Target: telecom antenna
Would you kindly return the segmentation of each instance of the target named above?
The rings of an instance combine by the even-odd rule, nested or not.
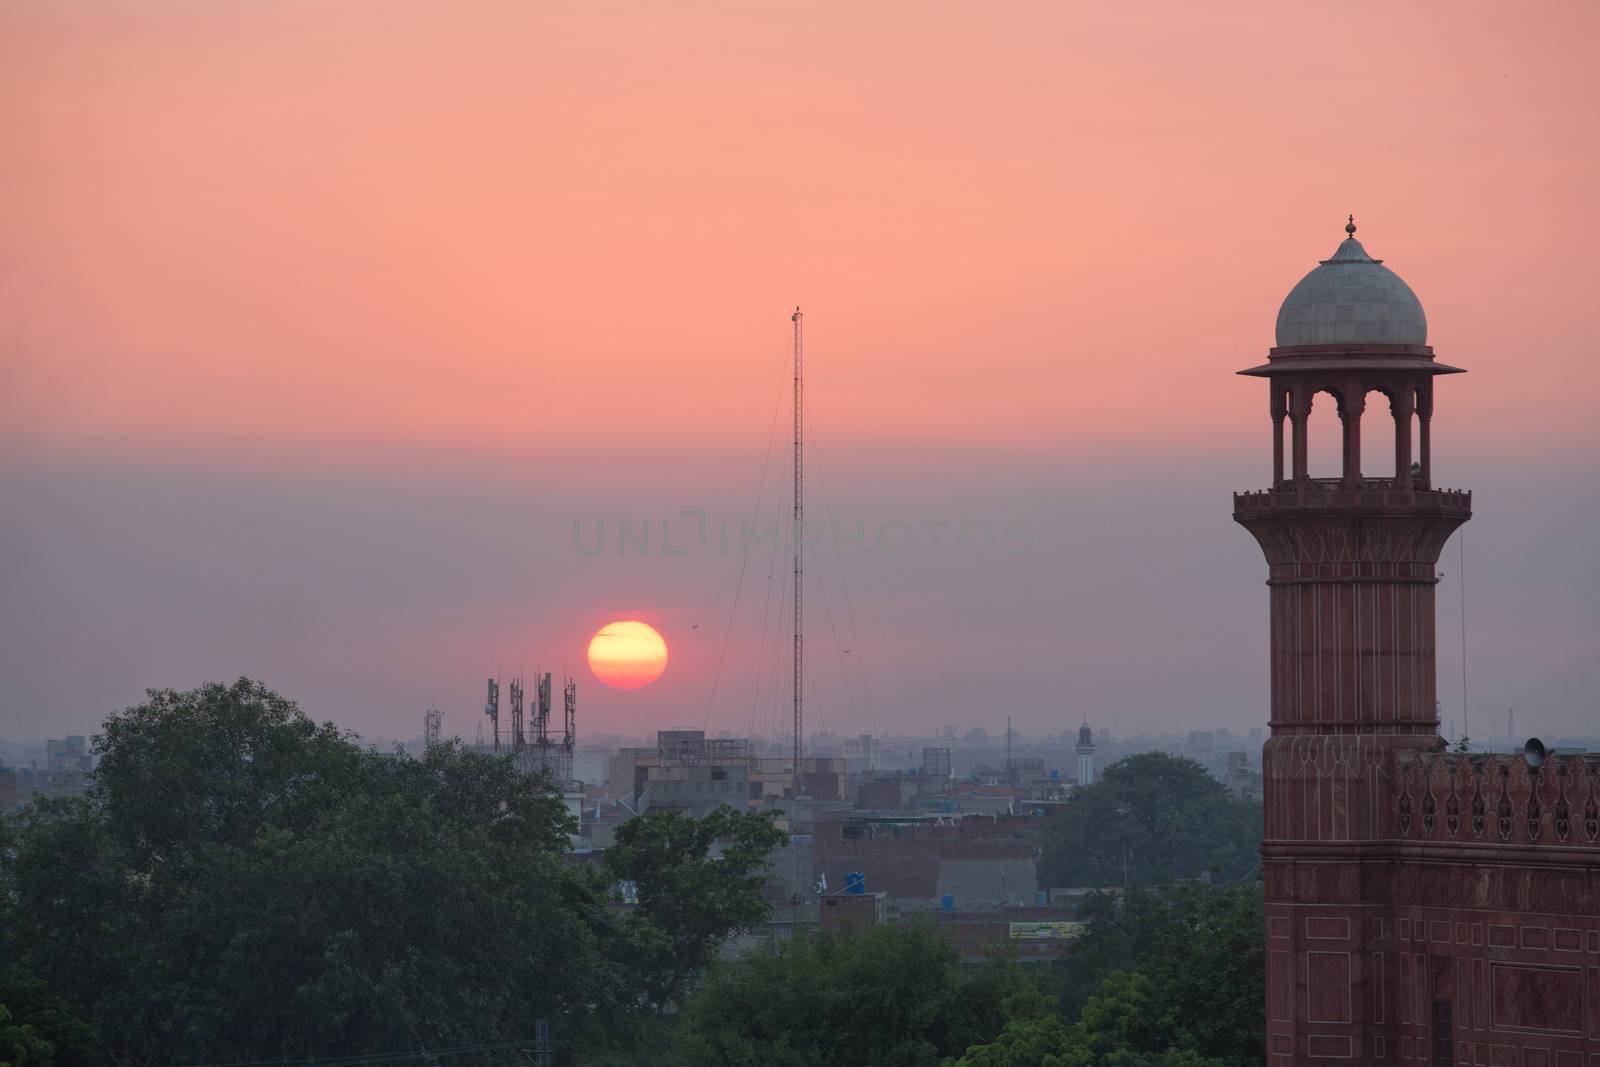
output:
[[[792,316],[793,330],[793,535],[793,659],[794,797],[802,796],[803,664],[804,651],[803,628],[803,538],[804,528],[803,391],[803,316],[798,306]]]
[[[569,678],[565,681],[564,690],[564,723],[562,747],[569,757],[575,747],[576,687],[575,679]]]
[[[487,696],[484,714],[490,718],[493,730],[493,749],[497,754],[500,750],[499,713],[499,700],[500,688],[498,680],[491,676],[487,681]]]
[[[510,681],[510,700],[512,720],[512,750],[519,754],[525,749],[524,716],[524,694],[521,676]]]

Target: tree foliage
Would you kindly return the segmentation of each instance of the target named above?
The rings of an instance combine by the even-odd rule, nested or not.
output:
[[[916,921],[792,940],[770,954],[718,965],[684,1011],[674,1061],[688,1065],[788,1067],[814,1063],[912,1065],[944,1063],[945,1067],[1250,1067],[1264,1060],[1262,911],[1259,887],[1252,883],[1225,888],[1193,884],[1093,895],[1085,907],[1086,930],[1053,973],[1027,973],[1013,961],[998,959],[978,969],[963,967],[944,930]]]
[[[58,1049],[54,1062],[169,1063],[322,1058],[424,1049],[473,1048],[452,1063],[497,1063],[544,1018],[557,1048],[601,1047],[662,979],[641,947],[668,943],[690,953],[755,920],[760,879],[743,860],[706,870],[683,886],[706,891],[691,913],[669,905],[667,889],[645,917],[624,924],[610,904],[604,876],[566,857],[573,822],[546,780],[521,775],[508,761],[435,745],[420,760],[368,752],[256,682],[152,693],[147,703],[112,716],[96,743],[102,762],[89,797],[32,803],[15,822],[0,825],[0,1000]],[[705,853],[674,837],[643,859],[642,881],[698,870]],[[736,823],[734,851],[761,840]]]
[[[1149,982],[1152,998],[1165,1020],[1166,1033],[1177,1035],[1203,1055],[1240,1065],[1260,1063],[1263,1059],[1265,982],[1262,898],[1259,884],[1251,882],[1223,888],[1192,884],[1091,895],[1082,908],[1087,927],[1059,967],[1061,1012],[1068,1018],[1078,1015],[1117,973],[1137,973]]]
[[[634,917],[631,943],[639,954],[643,972],[654,977],[648,996],[657,1007],[678,999],[689,977],[704,968],[729,936],[752,929],[770,910],[759,892],[772,850],[787,841],[787,835],[773,824],[774,813],[741,812],[722,804],[698,821],[678,811],[654,811],[619,826],[614,845],[605,852],[605,866],[614,879],[636,883],[639,908]]]
[[[1039,1010],[1013,1010],[1013,1016],[995,1042],[972,1047],[947,1067],[1229,1067],[1228,1061],[1202,1056],[1192,1035],[1172,1025],[1151,980],[1146,975],[1118,971],[1107,977],[1099,993],[1089,999],[1076,1022],[1070,1024]]]
[[[647,1047],[686,1064],[985,1066],[1019,1064],[1193,1067],[1260,1063],[1263,1037],[1260,898],[1253,883],[1225,889],[1190,884],[1091,896],[1084,909],[1088,924],[1047,997],[1014,961],[967,968],[942,930],[916,922],[792,939],[772,953],[725,964],[715,957],[732,934],[757,927],[767,913],[760,891],[770,851],[785,839],[768,816],[722,808],[701,820],[657,812],[622,825],[600,871],[566,854],[573,823],[548,782],[456,745],[434,746],[420,759],[374,754],[254,681],[151,693],[148,702],[112,716],[96,741],[102,764],[88,797],[36,801],[0,829],[0,1062],[43,1066],[301,1060],[450,1049],[457,1064],[503,1062],[547,1019],[558,1063],[632,1062]],[[1187,760],[1121,763],[1074,801],[1046,853],[1120,882],[1120,853],[1074,852],[1079,831],[1112,812],[1129,827],[1139,882],[1246,862],[1215,839],[1234,802]],[[629,912],[609,898],[616,880],[634,882],[639,904]]]
[[[1017,966],[998,963],[974,970],[965,967],[946,934],[924,923],[912,921],[832,935],[826,932],[788,940],[772,955],[752,955],[739,962],[719,964],[686,1008],[679,1037],[677,1062],[698,1067],[808,1067],[822,1063],[848,1067],[930,1067],[976,1043],[992,1039],[1004,1025],[1004,1001],[1025,982]]]
[[[1256,865],[1262,834],[1262,809],[1259,802],[1237,800],[1199,764],[1190,759],[1152,752],[1131,756],[1112,765],[1097,782],[1077,790],[1047,835],[1039,864],[1039,879],[1042,886],[1094,886],[1137,885],[1191,878],[1213,871],[1227,881],[1245,876]]]
[[[33,1026],[16,1022],[5,1004],[0,1002],[0,1067],[54,1067],[55,1045],[41,1036]]]

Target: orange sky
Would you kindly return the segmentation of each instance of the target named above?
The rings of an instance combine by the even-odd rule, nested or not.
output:
[[[648,492],[653,513],[752,493],[795,302],[807,307],[813,418],[842,490],[874,498],[873,479],[915,479],[953,457],[971,485],[1005,482],[1032,463],[1083,490],[1181,454],[1189,481],[1215,474],[1211,522],[1248,558],[1248,537],[1228,528],[1226,492],[1265,480],[1265,396],[1230,372],[1261,360],[1281,296],[1335,245],[1352,210],[1364,241],[1418,291],[1441,357],[1472,372],[1441,390],[1435,461],[1444,481],[1472,485],[1475,465],[1537,466],[1553,456],[1594,485],[1593,261],[1597,227],[1600,7],[1585,3],[874,4],[354,2],[76,4],[39,0],[0,7],[0,436],[10,476],[41,485],[68,468],[296,479],[523,479],[564,501],[552,523],[626,511]],[[571,588],[575,648],[602,622],[591,610],[672,611],[733,579],[710,565],[691,579],[651,574],[590,604]],[[464,622],[430,625],[376,644],[467,641]],[[81,638],[63,615],[49,647],[117,643],[117,630]],[[8,530],[20,551],[43,552],[50,521]],[[674,658],[687,702],[712,669]],[[884,664],[883,691],[917,670],[910,653]],[[28,709],[54,707],[48,682],[30,674]],[[355,700],[355,689],[308,677],[304,689]],[[1238,656],[1254,672],[1264,662],[1265,636]],[[950,638],[1004,660],[979,634]],[[127,693],[132,667],[104,692]],[[172,668],[208,670],[202,655]]]

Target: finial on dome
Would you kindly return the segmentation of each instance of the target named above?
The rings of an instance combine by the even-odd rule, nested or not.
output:
[[[1353,214],[1348,216],[1348,221],[1345,230],[1347,234],[1347,239],[1353,239],[1357,229],[1353,220]]]

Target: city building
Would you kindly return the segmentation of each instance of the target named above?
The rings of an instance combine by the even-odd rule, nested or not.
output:
[[[1087,786],[1094,784],[1096,773],[1096,766],[1095,762],[1096,748],[1092,731],[1086,717],[1079,729],[1076,750],[1078,761],[1078,770],[1077,785]]]
[[[738,739],[707,738],[702,730],[664,730],[658,732],[658,748],[635,763],[633,778],[634,803],[640,813],[654,809],[677,808],[697,818],[724,804],[743,810],[748,804],[751,791],[751,757],[748,743]]]
[[[1260,801],[1263,795],[1262,788],[1262,774],[1251,769],[1249,761],[1249,753],[1242,751],[1233,751],[1226,754],[1226,766],[1223,781],[1235,798],[1245,800]]]
[[[651,809],[674,808],[700,818],[722,803],[740,809],[789,802],[791,808],[805,807],[808,816],[816,803],[843,803],[846,778],[845,757],[809,757],[802,759],[797,776],[793,758],[759,757],[746,738],[707,737],[702,729],[659,730],[655,748],[622,748],[608,762],[608,795],[621,799],[629,809],[641,814]],[[797,778],[800,797],[809,803],[795,805]]]
[[[63,739],[47,740],[45,770],[48,777],[48,790],[51,795],[59,796],[80,794],[87,790],[94,767],[94,760],[85,735],[70,735]]]
[[[1048,815],[1000,815],[865,817],[816,822],[807,840],[813,851],[813,882],[842,888],[852,876],[859,876],[865,892],[884,892],[889,915],[938,910],[947,903],[965,910],[994,910],[1006,905],[1025,905],[1035,901],[1037,857],[1049,816]]]
[[[929,915],[935,925],[948,934],[965,962],[976,965],[999,954],[1023,964],[1041,964],[1054,962],[1066,956],[1072,941],[1085,929],[1085,924],[1076,920],[1072,906],[1036,905],[1008,905],[985,911],[940,910]]]
[[[1268,362],[1240,373],[1266,380],[1273,431],[1272,483],[1265,491],[1235,494],[1234,515],[1263,549],[1269,569],[1270,735],[1264,749],[1267,1053],[1270,1064],[1408,1063],[1594,1067],[1600,1054],[1600,754],[1548,756],[1536,741],[1512,758],[1450,752],[1440,735],[1435,700],[1435,590],[1440,549],[1471,513],[1472,494],[1433,485],[1430,434],[1437,377],[1459,371],[1435,360],[1422,307],[1407,285],[1356,241],[1353,219],[1346,240],[1292,290],[1281,306]],[[1342,469],[1325,478],[1308,469],[1308,422],[1337,418],[1342,429]]]
[[[4,766],[0,766],[0,813],[11,812],[21,807],[29,801],[37,789],[35,769]]]
[[[951,748],[943,746],[923,747],[920,774],[927,790],[935,791],[944,787],[952,775]]]

